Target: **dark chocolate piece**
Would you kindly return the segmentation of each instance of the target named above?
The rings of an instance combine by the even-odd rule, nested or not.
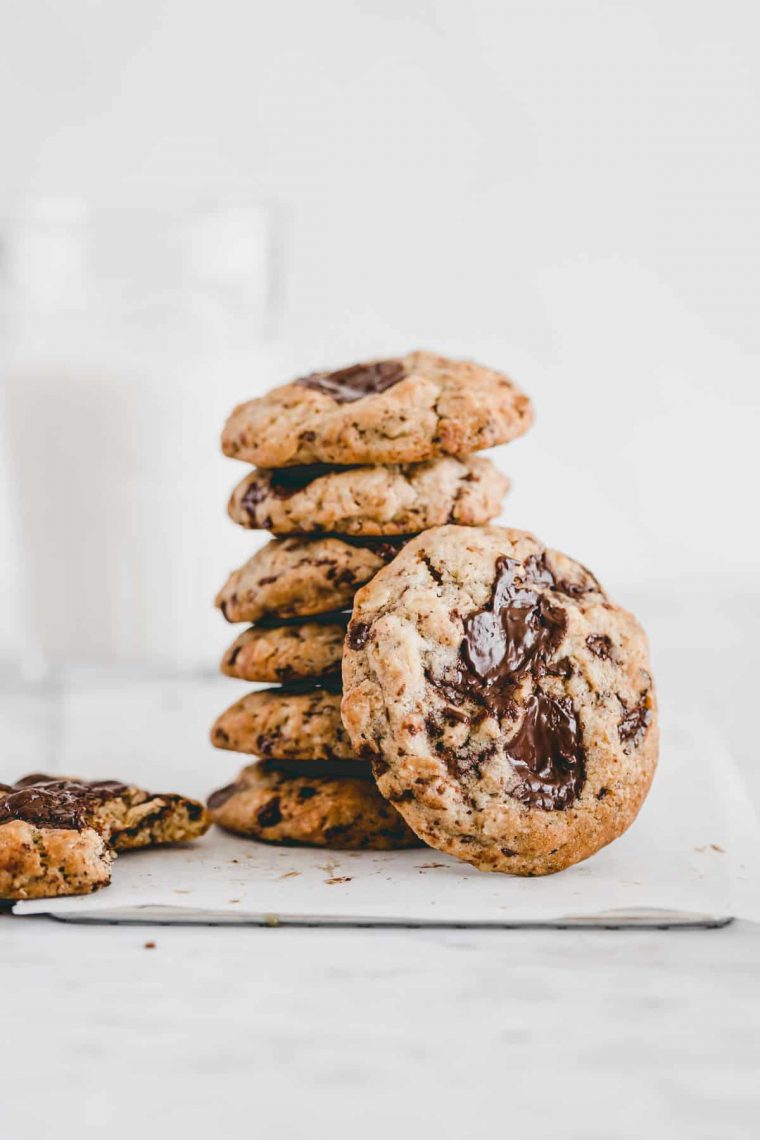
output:
[[[347,641],[347,646],[353,650],[360,650],[365,646],[368,641],[371,627],[368,623],[358,622],[353,622],[348,626]]]
[[[455,678],[437,682],[438,689],[451,703],[465,695],[481,703],[493,715],[515,719],[522,713],[521,725],[506,745],[506,755],[520,780],[509,794],[529,806],[546,810],[565,810],[580,795],[585,779],[585,755],[582,730],[571,700],[553,697],[536,688],[523,706],[514,697],[521,680],[529,673],[534,681],[549,674],[565,675],[569,662],[565,659],[555,663],[550,660],[562,641],[567,625],[566,611],[537,590],[538,586],[567,593],[564,584],[558,585],[543,556],[530,556],[523,565],[503,555],[497,560],[495,580],[490,605],[465,619],[459,671]]]
[[[257,821],[259,825],[263,829],[275,826],[282,821],[282,815],[279,796],[275,796],[257,812]]]
[[[313,373],[295,382],[300,385],[324,393],[340,404],[353,402],[370,395],[382,393],[405,377],[405,368],[401,361],[392,359],[369,364],[362,364],[329,373],[321,372]]]
[[[521,778],[520,783],[511,791],[511,795],[528,806],[545,810],[563,810],[571,806],[581,792],[585,779],[585,755],[580,724],[571,702],[565,698],[556,699],[538,691],[526,704],[523,722],[515,735],[506,745],[506,754],[515,771]]]
[[[629,710],[619,723],[618,728],[618,733],[621,741],[632,749],[637,747],[643,737],[652,718],[648,693],[643,693],[638,704],[633,709]],[[0,800],[0,809],[3,804]]]
[[[87,826],[93,810],[97,804],[120,795],[127,791],[127,786],[117,781],[103,781],[83,782],[56,778],[40,774],[34,774],[19,780],[0,801],[0,824],[14,819],[21,820],[40,827],[79,830]]]
[[[490,605],[465,619],[461,657],[464,667],[461,673],[460,687],[471,695],[479,695],[491,710],[504,714],[513,703],[511,687],[531,669],[535,671],[558,646],[565,632],[566,618],[564,611],[527,586],[526,582],[543,582],[539,568],[525,565],[524,569],[512,559],[502,556],[496,562],[497,575]]]

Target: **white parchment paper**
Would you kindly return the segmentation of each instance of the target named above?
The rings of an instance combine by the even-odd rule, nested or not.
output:
[[[653,789],[636,824],[624,837],[584,863],[551,877],[528,879],[483,873],[428,848],[398,853],[347,852],[275,847],[235,838],[215,829],[195,846],[125,854],[115,863],[112,886],[96,894],[79,898],[22,902],[13,909],[17,915],[47,914],[72,921],[196,921],[217,922],[511,925],[584,921],[599,925],[640,923],[719,922],[735,916],[760,920],[760,830],[737,769],[719,738],[705,722],[696,716],[663,725],[661,760]]]

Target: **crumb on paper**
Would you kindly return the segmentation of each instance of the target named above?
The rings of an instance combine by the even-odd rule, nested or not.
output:
[[[700,847],[695,847],[694,850],[699,853],[703,853],[710,850],[719,853],[724,854],[726,853],[725,848],[715,843],[711,843]]]
[[[268,927],[278,927],[280,924],[280,920],[278,915],[272,914],[268,914],[263,916],[264,924]]]
[[[228,902],[230,904],[236,904],[240,903],[241,900],[238,898],[232,898],[234,899],[229,899]]]
[[[178,888],[174,888],[173,893],[180,895],[186,895],[192,893],[191,889]]]
[[[156,942],[154,941],[146,941],[144,944],[144,948],[147,949],[155,949],[156,947]]]
[[[282,874],[277,878],[281,879],[287,879],[298,876],[302,873],[296,870],[292,870]]]
[[[417,870],[423,870],[441,868],[446,866],[446,864],[436,862],[428,863],[417,865]]]
[[[332,876],[324,880],[325,884],[330,885],[345,883],[352,881],[352,876]]]

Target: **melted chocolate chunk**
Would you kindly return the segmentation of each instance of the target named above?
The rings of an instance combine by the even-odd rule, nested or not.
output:
[[[338,371],[327,373],[321,372],[311,374],[295,382],[302,386],[319,391],[331,397],[338,403],[347,403],[356,401],[369,395],[381,393],[394,385],[405,377],[405,368],[400,360],[387,360],[365,365],[358,365]]]
[[[550,660],[564,637],[568,621],[564,609],[550,601],[537,587],[552,590],[559,589],[544,557],[530,556],[523,565],[503,555],[497,560],[494,587],[489,605],[465,619],[458,672],[454,678],[434,682],[441,695],[452,703],[460,703],[463,695],[478,701],[493,716],[515,719],[522,713],[521,725],[505,747],[506,756],[520,780],[510,794],[528,806],[548,810],[565,810],[580,795],[585,779],[585,754],[582,730],[571,700],[553,697],[536,688],[523,707],[517,703],[515,694],[522,679],[529,673],[534,682],[548,675],[567,676],[573,669],[567,657],[555,662]],[[486,755],[475,760],[476,765],[489,761]]]
[[[571,806],[581,792],[585,778],[585,757],[580,724],[571,702],[566,698],[556,699],[539,691],[528,699],[522,724],[515,735],[506,745],[506,754],[515,771],[521,777],[520,782],[511,792],[512,796],[528,806],[545,810],[563,810]]]
[[[93,810],[98,803],[126,792],[126,786],[116,781],[103,781],[83,782],[56,778],[36,773],[18,781],[0,801],[0,824],[13,820],[21,820],[40,827],[79,830],[87,826]]]
[[[490,710],[503,715],[512,705],[512,687],[530,670],[540,672],[548,656],[557,648],[565,632],[566,618],[564,611],[527,586],[526,582],[540,581],[538,567],[526,565],[521,575],[522,582],[517,580],[519,563],[503,555],[496,563],[497,576],[490,605],[464,621],[464,636],[460,656],[465,668],[461,672],[460,687],[471,695],[479,695]]]

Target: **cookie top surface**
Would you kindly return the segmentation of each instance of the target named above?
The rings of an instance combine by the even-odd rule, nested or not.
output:
[[[270,541],[241,567],[233,572],[217,595],[216,605],[229,622],[249,621],[254,622],[310,617],[350,606],[356,590],[392,559],[404,543],[404,538],[374,539],[356,539],[332,536],[312,539],[290,537]]]
[[[272,842],[313,845],[344,849],[395,849],[420,845],[419,841],[394,808],[381,797],[368,772],[357,779],[340,770],[333,773],[328,765],[318,774],[280,770],[275,762],[261,762],[244,768],[233,784],[218,790],[209,797],[208,805],[216,823],[235,833]]]
[[[362,536],[408,535],[449,521],[476,526],[497,517],[510,483],[489,460],[470,456],[463,459],[445,458],[422,463],[342,468],[318,466],[251,471],[234,489],[228,506],[230,517],[242,527],[267,529],[277,534],[335,533]]]
[[[426,842],[483,868],[522,874],[544,874],[578,862],[618,835],[633,821],[651,782],[657,755],[656,706],[645,635],[631,615],[611,602],[597,581],[583,566],[521,531],[492,527],[475,529],[445,526],[413,539],[395,560],[356,595],[344,656],[343,718],[356,753],[372,759],[379,787]]]
[[[417,462],[448,455],[461,456],[511,440],[525,432],[533,420],[530,400],[505,375],[470,362],[452,360],[421,350],[402,357],[362,364],[334,372],[317,372],[271,391],[268,395],[239,405],[230,415],[221,437],[224,454],[265,467],[279,467],[323,462],[335,464]]]

